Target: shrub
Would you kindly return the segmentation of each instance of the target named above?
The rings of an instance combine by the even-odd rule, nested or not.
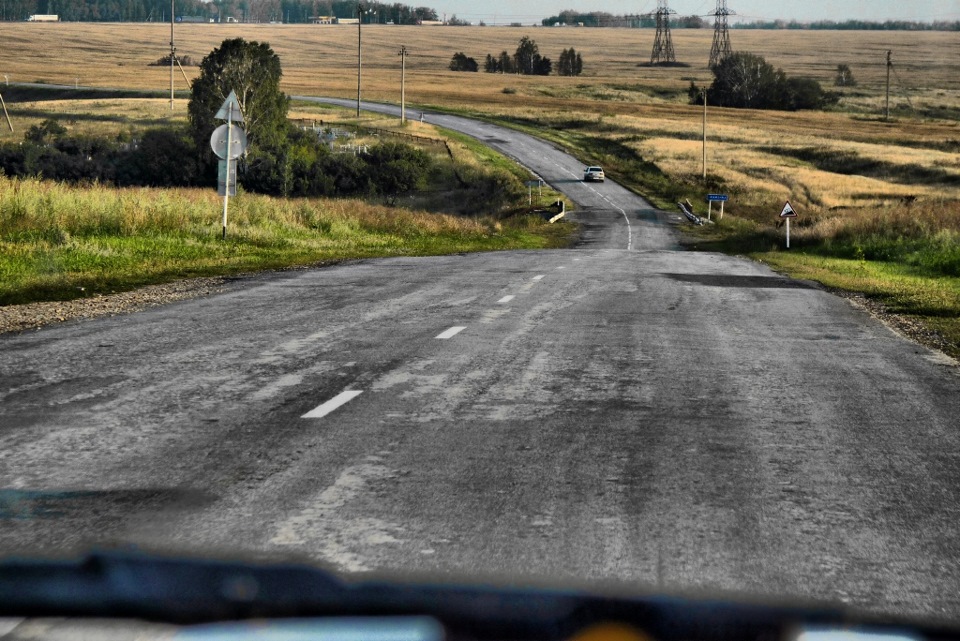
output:
[[[852,87],[858,85],[848,64],[838,64],[835,80],[835,86]]]
[[[457,52],[452,58],[449,67],[450,71],[467,72],[476,72],[479,70],[479,66],[476,60],[471,57],[467,57],[463,52]]]
[[[382,143],[373,147],[360,157],[369,165],[367,171],[372,189],[392,200],[400,194],[423,188],[426,183],[429,170],[432,164],[430,157],[423,151],[402,143]]]
[[[150,129],[142,135],[136,148],[130,152],[130,160],[125,169],[118,172],[118,181],[122,184],[163,187],[182,187],[196,185],[198,179],[197,154],[192,141],[185,130],[165,129]]]
[[[181,56],[175,56],[175,60],[179,63],[179,65],[184,67],[191,66],[199,66],[200,63],[195,61],[188,55],[183,55]],[[171,63],[171,57],[170,54],[164,56],[149,64],[148,66],[165,66],[169,67]]]
[[[38,125],[34,125],[29,128],[25,135],[25,140],[38,143],[45,143],[48,139],[53,140],[61,137],[68,132],[56,119],[46,119]]]

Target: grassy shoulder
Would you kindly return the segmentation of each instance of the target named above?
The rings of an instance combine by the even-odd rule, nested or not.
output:
[[[369,203],[361,200],[283,199],[242,193],[230,202],[228,239],[222,241],[220,219],[222,202],[211,189],[118,189],[100,186],[76,187],[38,180],[0,177],[0,305],[49,300],[68,300],[195,276],[223,275],[349,259],[392,256],[419,256],[478,251],[567,247],[575,228],[569,224],[548,225],[532,214],[504,218],[455,216]]]

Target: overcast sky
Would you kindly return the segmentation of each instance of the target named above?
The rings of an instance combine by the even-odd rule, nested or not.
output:
[[[960,20],[960,0],[794,0],[775,2],[760,0],[728,0],[728,8],[742,19],[752,20],[795,19],[802,21],[825,19],[835,20],[856,19],[880,21],[898,19],[929,21],[938,20]],[[425,0],[409,3],[434,7],[437,11],[476,23],[480,21],[501,24],[516,22],[527,24],[538,23],[542,18],[558,14],[561,10],[572,9],[585,12],[604,11],[615,14],[641,14],[656,9],[656,0],[532,0]],[[716,0],[670,0],[669,7],[681,15],[706,15],[716,10]]]

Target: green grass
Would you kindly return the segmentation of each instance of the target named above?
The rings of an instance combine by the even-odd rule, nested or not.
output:
[[[575,228],[569,224],[548,225],[536,216],[517,216],[502,220],[493,217],[469,218],[377,205],[357,200],[279,199],[243,193],[231,200],[228,238],[221,241],[221,201],[212,190],[114,189],[101,186],[73,187],[37,180],[0,177],[0,305],[47,300],[67,300],[194,276],[222,275],[359,258],[407,255],[423,256],[473,251],[567,247]]]

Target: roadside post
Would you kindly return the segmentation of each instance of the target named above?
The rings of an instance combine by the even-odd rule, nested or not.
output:
[[[712,202],[720,202],[720,212],[719,219],[722,220],[724,208],[724,203],[729,199],[728,195],[720,194],[707,194],[708,208],[708,221],[711,221],[712,207]]]
[[[236,196],[237,170],[237,159],[246,151],[248,143],[245,131],[232,123],[236,122],[245,122],[235,91],[231,91],[228,97],[216,114],[214,118],[227,121],[227,125],[222,125],[213,132],[210,140],[211,148],[220,160],[218,164],[218,194],[224,197],[222,217],[222,238],[226,238],[229,196]]]
[[[780,214],[780,218],[786,220],[786,249],[790,248],[790,219],[798,216],[796,212],[792,207],[788,200],[784,206]]]

